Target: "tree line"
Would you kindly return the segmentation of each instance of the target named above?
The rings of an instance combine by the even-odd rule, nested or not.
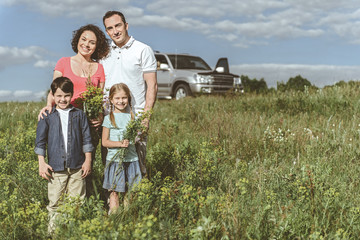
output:
[[[305,91],[306,87],[309,90],[316,90],[319,88],[314,85],[312,85],[310,81],[300,75],[290,78],[286,83],[281,82],[277,82],[277,91],[283,92],[288,91]],[[276,91],[274,88],[268,88],[267,84],[263,77],[259,80],[255,78],[252,79],[245,75],[241,75],[242,84],[244,88],[244,92],[249,93],[266,93]],[[346,82],[342,80],[334,85],[332,86],[325,86],[325,88],[329,87],[338,86],[340,87],[346,85],[359,85],[359,81],[350,81]]]

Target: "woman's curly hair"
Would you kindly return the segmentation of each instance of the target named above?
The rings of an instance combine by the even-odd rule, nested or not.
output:
[[[105,35],[100,28],[92,24],[88,24],[79,28],[78,30],[73,31],[73,36],[71,42],[72,48],[75,53],[78,53],[78,44],[80,37],[84,31],[90,31],[94,33],[96,37],[96,48],[94,52],[91,57],[93,60],[97,62],[105,57],[106,57],[110,50],[109,43],[109,42]]]

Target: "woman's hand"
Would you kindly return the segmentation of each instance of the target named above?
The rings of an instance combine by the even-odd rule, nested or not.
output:
[[[91,121],[90,119],[91,126],[95,128],[99,127],[99,125],[100,127],[102,123],[103,122],[97,119],[92,119]]]
[[[94,119],[92,119],[90,120],[91,126],[95,128],[100,127],[103,121],[103,114],[101,114],[103,113],[99,114],[98,118]]]
[[[45,117],[43,116],[47,116],[46,111],[47,110],[49,114],[51,113],[52,109],[52,104],[54,103],[54,99],[53,95],[51,91],[49,91],[47,98],[47,106],[41,109],[41,110],[38,116],[38,121],[39,121]],[[54,80],[55,78],[55,72],[54,74]]]
[[[45,107],[41,109],[41,110],[38,116],[38,121],[41,121],[39,120],[44,118],[44,116],[48,116],[47,115],[46,111],[48,111],[49,115],[51,113],[52,107],[53,106],[49,105]]]

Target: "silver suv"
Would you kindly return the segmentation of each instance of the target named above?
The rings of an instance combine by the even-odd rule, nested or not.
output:
[[[179,99],[187,96],[191,96],[202,93],[207,94],[216,93],[239,92],[243,93],[243,88],[241,83],[241,79],[239,75],[229,73],[229,67],[227,58],[220,58],[217,63],[215,70],[212,70],[206,62],[201,58],[197,56],[193,56],[186,54],[171,54],[155,52],[155,56],[157,60],[158,67],[157,71],[158,93],[158,98],[174,98]]]

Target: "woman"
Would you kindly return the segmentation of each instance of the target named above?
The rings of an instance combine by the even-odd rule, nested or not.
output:
[[[71,100],[71,104],[78,107],[75,103],[75,99],[79,97],[81,93],[85,91],[88,78],[90,76],[92,84],[102,89],[104,88],[105,76],[103,66],[97,62],[109,53],[109,45],[104,33],[95,25],[90,24],[81,27],[73,33],[73,37],[71,42],[72,48],[76,55],[71,57],[62,57],[57,63],[54,70],[53,79],[62,76],[70,78],[74,85],[74,94]],[[47,106],[42,109],[39,115],[39,118],[47,109],[50,113],[54,102],[52,93],[50,91],[47,98]],[[94,127],[100,126],[101,121],[95,120],[90,121]]]
[[[86,87],[89,77],[93,85],[103,89],[105,81],[105,76],[103,66],[98,62],[109,54],[109,44],[104,33],[95,25],[90,24],[81,27],[77,30],[73,32],[73,37],[71,42],[72,48],[76,55],[69,57],[62,57],[57,63],[54,70],[53,79],[63,76],[71,79],[74,85],[74,93],[71,99],[71,104],[76,107],[78,107],[74,101],[86,90]],[[50,90],[47,99],[47,106],[42,109],[38,118],[42,118],[42,114],[46,115],[45,111],[51,112],[54,101],[53,95]],[[97,129],[101,130],[101,125],[103,116],[99,115],[98,119],[90,119],[91,127]],[[96,147],[99,141],[101,135],[93,137],[92,141],[94,146],[94,150],[92,154],[92,164],[94,161]],[[92,177],[87,177],[87,195],[91,194],[92,190]]]

